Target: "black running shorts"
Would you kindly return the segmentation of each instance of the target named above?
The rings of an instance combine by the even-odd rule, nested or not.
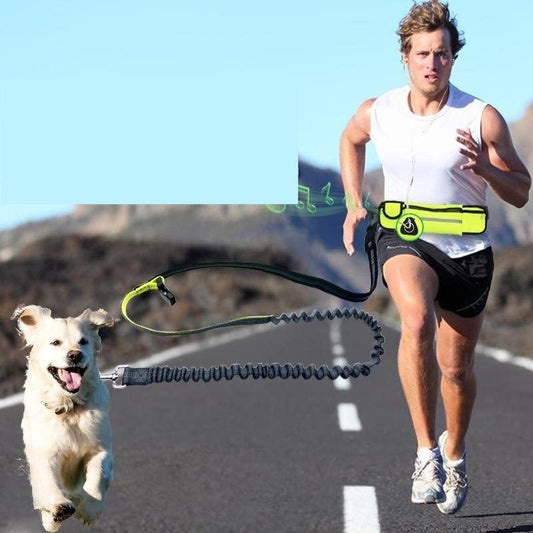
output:
[[[436,300],[442,309],[453,312],[463,317],[475,317],[485,308],[489,292],[494,267],[492,250],[490,247],[475,253],[457,258],[451,258],[435,246],[420,239],[410,242],[402,240],[394,231],[379,229],[377,244],[379,262],[382,269],[384,264],[389,258],[402,254],[413,255],[419,257],[435,271],[439,280],[439,286]]]

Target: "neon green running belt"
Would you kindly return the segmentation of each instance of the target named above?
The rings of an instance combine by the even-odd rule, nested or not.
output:
[[[452,235],[481,234],[487,229],[488,209],[484,206],[474,206],[454,204],[419,204],[394,201],[385,201],[379,205],[379,223],[384,229],[394,230],[403,240],[412,241],[418,239],[423,233],[444,234]]]

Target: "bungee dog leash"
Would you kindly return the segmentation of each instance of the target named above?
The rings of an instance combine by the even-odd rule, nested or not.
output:
[[[378,269],[376,246],[376,225],[375,221],[368,225],[365,238],[365,250],[368,256],[370,275],[370,289],[363,293],[352,292],[324,279],[297,272],[277,266],[250,262],[214,262],[191,265],[168,270],[139,285],[124,296],[121,305],[122,316],[133,326],[141,331],[160,336],[185,336],[220,328],[249,325],[291,323],[331,320],[341,318],[354,318],[362,321],[371,329],[375,341],[369,362],[333,366],[331,369],[326,365],[319,366],[285,363],[233,365],[213,366],[209,368],[164,367],[133,368],[126,365],[119,365],[111,374],[104,374],[100,377],[113,381],[113,387],[120,388],[130,385],[144,385],[155,383],[178,381],[209,382],[223,379],[230,380],[235,376],[245,379],[301,378],[306,379],[314,378],[321,380],[326,377],[330,379],[356,377],[369,374],[372,367],[379,364],[382,355],[384,338],[378,321],[369,314],[354,308],[315,310],[310,313],[305,312],[275,315],[258,315],[237,317],[227,321],[191,329],[173,330],[160,330],[137,323],[129,315],[128,306],[137,297],[149,291],[156,291],[168,305],[175,305],[176,297],[165,284],[165,280],[172,276],[183,274],[192,270],[211,268],[232,268],[254,270],[278,276],[298,284],[318,289],[326,293],[351,302],[361,302],[366,301],[377,285]]]
[[[371,281],[369,290],[364,293],[355,293],[340,287],[329,281],[276,266],[249,262],[215,262],[192,265],[165,271],[133,289],[122,299],[121,312],[125,319],[135,328],[154,335],[165,336],[185,336],[220,328],[271,323],[276,324],[352,317],[361,320],[371,328],[375,341],[369,362],[334,367],[296,364],[256,364],[221,366],[207,368],[167,367],[133,368],[120,364],[113,373],[101,375],[103,379],[109,379],[117,389],[125,386],[176,381],[218,381],[222,379],[230,380],[237,375],[240,379],[255,378],[315,378],[319,380],[327,377],[331,379],[354,377],[369,374],[372,367],[379,364],[383,351],[384,340],[379,323],[370,315],[354,308],[317,310],[292,314],[243,316],[215,324],[191,329],[175,330],[158,330],[135,322],[128,314],[128,305],[137,297],[149,291],[157,291],[167,304],[174,305],[177,299],[164,283],[166,279],[192,270],[210,268],[231,268],[255,270],[281,277],[296,283],[317,289],[347,301],[360,302],[366,301],[377,285],[378,271],[376,244],[376,231],[378,225],[385,230],[394,231],[405,241],[414,241],[424,233],[459,235],[483,233],[487,228],[488,211],[485,206],[418,204],[393,201],[382,202],[377,210],[364,202],[370,216],[365,238],[365,250],[368,256]]]

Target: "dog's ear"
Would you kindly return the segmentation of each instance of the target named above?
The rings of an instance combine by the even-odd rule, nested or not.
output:
[[[85,309],[77,318],[78,320],[85,321],[89,322],[89,323],[93,329],[97,330],[102,327],[112,327],[118,320],[113,318],[108,312],[102,309],[95,311],[89,309]]]
[[[19,332],[25,340],[27,345],[31,346],[34,341],[35,332],[40,322],[45,318],[51,317],[51,309],[45,308],[35,305],[28,305],[30,306],[20,305],[14,312],[11,318],[17,321],[17,327]]]

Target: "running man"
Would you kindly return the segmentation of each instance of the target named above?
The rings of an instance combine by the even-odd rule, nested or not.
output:
[[[366,142],[373,140],[381,160],[384,174],[384,200],[430,204],[456,204],[486,206],[486,190],[489,185],[502,200],[520,209],[527,203],[531,181],[528,171],[515,151],[507,124],[497,110],[453,86],[449,80],[458,53],[465,43],[446,4],[436,0],[414,4],[399,26],[401,56],[410,78],[409,85],[363,102],[344,130],[340,144],[341,173],[346,196],[351,199],[343,228],[343,241],[348,254],[352,254],[355,227],[368,215],[361,201]],[[401,337],[398,354],[399,375],[410,412],[418,445],[412,488],[412,503],[436,503],[442,513],[456,513],[465,502],[467,487],[465,439],[475,399],[474,352],[482,324],[493,268],[492,252],[487,234],[454,236],[423,233],[420,239],[410,242],[401,239],[395,232],[381,228],[378,233],[378,253],[384,279],[401,318]],[[438,368],[441,373],[440,387],[446,418],[446,429],[437,441],[435,424],[438,387]]]

